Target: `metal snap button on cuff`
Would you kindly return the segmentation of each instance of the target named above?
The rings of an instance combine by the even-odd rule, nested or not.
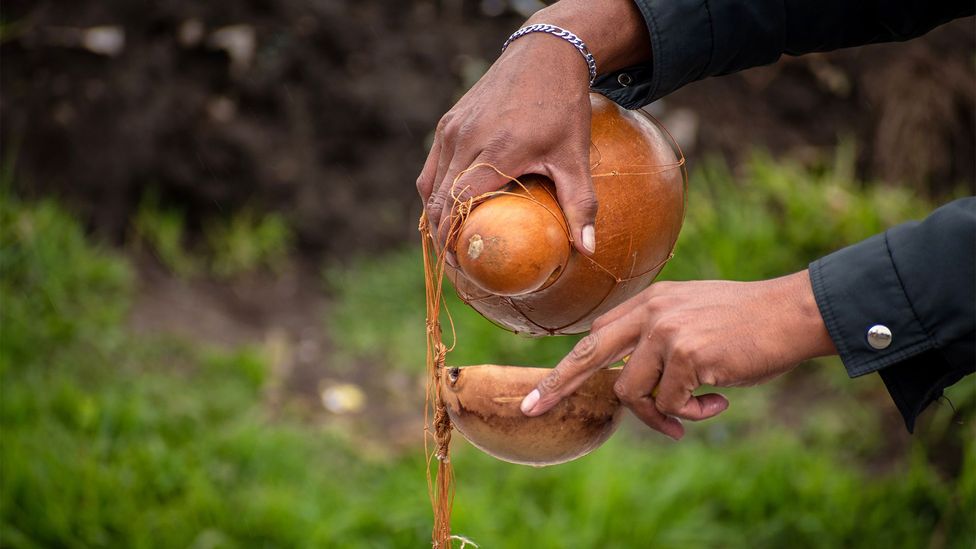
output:
[[[633,80],[629,74],[625,73],[620,73],[617,78],[617,81],[621,86],[626,87],[632,84]]]
[[[873,349],[880,350],[889,347],[892,341],[892,333],[888,327],[879,324],[871,327],[867,333],[867,339],[868,343]]]

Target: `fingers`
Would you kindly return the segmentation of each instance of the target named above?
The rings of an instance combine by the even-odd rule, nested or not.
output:
[[[442,185],[444,196],[439,218],[435,219],[437,223],[437,237],[440,242],[446,243],[450,231],[451,219],[456,213],[455,205],[486,193],[500,189],[509,183],[510,179],[492,167],[497,165],[505,151],[498,147],[489,147],[479,153],[477,157],[464,162],[459,162],[451,166],[447,173],[450,180],[446,180]],[[517,172],[520,168],[517,164],[513,165],[509,159],[505,165],[513,167],[506,168]],[[470,169],[459,177],[457,175],[466,169]],[[486,165],[471,169],[480,164]]]
[[[417,189],[425,208],[430,197],[433,192],[436,170],[439,160],[441,148],[440,139],[435,137],[433,144],[425,162],[424,166],[416,182]]]
[[[614,391],[623,404],[629,408],[640,420],[650,427],[676,440],[680,439],[684,434],[684,429],[679,420],[661,413],[656,407],[653,396],[653,391],[661,377],[662,361],[659,350],[645,337],[632,354],[614,386]]]
[[[449,143],[447,146],[442,146],[439,156],[433,181],[432,192],[427,202],[426,207],[428,217],[432,224],[432,231],[436,236],[445,209],[451,207],[447,203],[453,178],[449,181],[445,181],[444,178],[455,158],[457,151],[451,148]]]
[[[629,405],[645,398],[650,397],[660,378],[663,367],[661,356],[648,339],[644,338],[631,355],[614,386],[614,391],[623,404]]]
[[[565,215],[576,247],[582,254],[591,255],[596,251],[595,221],[598,205],[588,164],[588,153],[579,158],[566,170],[561,167],[551,169],[551,177],[555,183],[557,193],[557,197]]]
[[[657,409],[654,401],[651,397],[642,398],[628,406],[634,415],[649,427],[675,440],[680,440],[685,435],[685,429],[681,422],[678,418],[664,415]]]
[[[671,363],[666,366],[660,384],[658,395],[655,400],[657,409],[664,414],[690,420],[697,421],[714,417],[728,408],[729,403],[725,396],[715,393],[696,396],[692,393],[700,385],[693,378],[693,369],[684,367],[681,363]]]
[[[580,340],[574,348],[533,391],[526,396],[521,405],[522,412],[529,416],[537,416],[549,410],[565,397],[572,393],[595,371],[630,353],[640,335],[640,324],[637,318],[627,318],[598,332],[593,332]]]

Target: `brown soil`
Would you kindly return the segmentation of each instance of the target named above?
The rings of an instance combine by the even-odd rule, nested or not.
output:
[[[882,44],[798,57],[785,56],[773,65],[692,84],[664,100],[670,110],[685,108],[696,114],[701,128],[696,141],[681,144],[693,148],[692,158],[717,151],[735,159],[754,146],[803,160],[815,158],[832,149],[840,139],[852,139],[859,149],[858,170],[860,177],[911,186],[924,194],[937,195],[961,186],[976,192],[974,176],[976,143],[976,75],[972,62],[972,52],[976,50],[976,28],[971,17],[942,26],[910,42]]]

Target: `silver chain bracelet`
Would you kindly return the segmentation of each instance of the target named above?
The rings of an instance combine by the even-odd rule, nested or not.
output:
[[[590,78],[589,83],[591,87],[596,79],[597,73],[596,63],[593,56],[589,51],[585,43],[577,36],[569,31],[554,25],[546,24],[534,24],[522,28],[513,33],[505,42],[502,47],[502,53],[515,40],[527,34],[538,32],[551,34],[565,40],[574,46],[583,56],[588,68]]]

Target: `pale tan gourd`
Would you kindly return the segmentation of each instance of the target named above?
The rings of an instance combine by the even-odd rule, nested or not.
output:
[[[573,393],[543,415],[529,418],[520,411],[520,402],[552,370],[544,368],[490,365],[443,369],[440,394],[454,427],[478,448],[499,459],[513,463],[540,466],[562,463],[585,455],[605,442],[616,431],[623,409],[613,390],[613,386],[620,372],[619,368],[599,370]]]

